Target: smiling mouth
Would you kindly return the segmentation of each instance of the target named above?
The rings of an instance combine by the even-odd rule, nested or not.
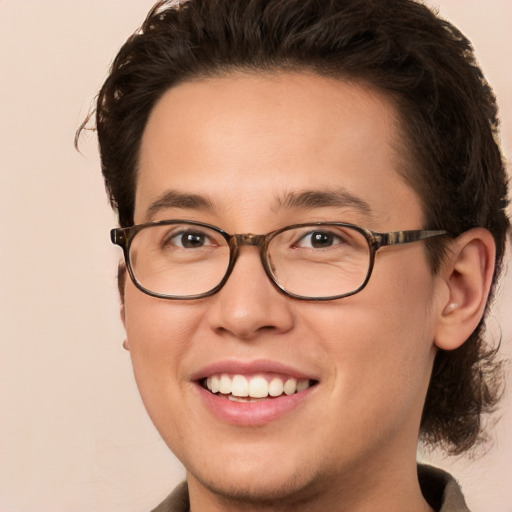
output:
[[[304,391],[317,384],[317,381],[306,379],[298,379],[291,377],[284,378],[276,376],[272,377],[267,377],[260,375],[256,375],[249,377],[237,374],[233,375],[223,373],[211,375],[202,381],[202,387],[214,394],[225,399],[238,402],[253,402],[293,395]]]

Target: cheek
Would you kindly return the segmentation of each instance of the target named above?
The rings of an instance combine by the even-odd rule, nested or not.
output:
[[[372,403],[377,407],[385,406],[388,401],[406,404],[411,404],[426,392],[435,350],[433,344],[435,321],[431,305],[433,290],[433,278],[425,267],[404,264],[391,280],[385,265],[381,265],[380,270],[375,272],[367,288],[360,293],[336,303],[316,305],[316,311],[311,311],[309,329],[317,333],[324,357],[330,356],[331,374],[335,376],[333,383],[333,392],[348,396],[348,400],[361,401],[367,404]]]
[[[187,307],[186,304],[156,299],[146,295],[135,289],[131,283],[127,283],[125,294],[125,325],[128,345],[137,382],[142,394],[146,387],[157,385],[161,389],[165,381],[177,379],[179,375],[180,364],[197,327],[197,308]]]
[[[420,306],[416,309],[409,303],[399,304],[395,301],[393,309],[381,304],[368,301],[364,304],[343,305],[339,310],[330,314],[324,310],[315,314],[310,327],[316,334],[325,359],[331,358],[331,364],[344,366],[365,378],[369,376],[373,379],[389,379],[410,374],[413,367],[418,368],[428,358],[433,346],[432,337],[428,324],[428,312]]]
[[[184,364],[190,351],[190,346],[199,322],[197,310],[202,308],[193,308],[186,304],[154,299],[136,290],[131,283],[127,283],[125,295],[125,326],[135,380],[145,407],[151,419],[169,446],[179,446],[177,439],[185,435],[193,423],[194,411],[187,411],[187,381],[184,377]],[[168,425],[174,426],[169,430]]]

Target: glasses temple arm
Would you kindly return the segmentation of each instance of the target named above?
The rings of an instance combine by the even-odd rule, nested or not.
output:
[[[378,247],[392,245],[406,244],[409,243],[427,239],[440,236],[450,236],[449,232],[445,230],[407,230],[405,231],[397,231],[385,233],[376,233]]]

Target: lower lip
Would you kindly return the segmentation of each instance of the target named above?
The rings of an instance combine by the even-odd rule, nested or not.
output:
[[[285,395],[275,398],[270,398],[266,400],[258,400],[254,402],[238,402],[232,401],[214,394],[197,384],[198,391],[201,398],[212,413],[224,422],[244,426],[260,426],[277,420],[298,407],[302,406],[305,400],[309,397],[311,392],[316,386],[311,387],[306,390],[289,396]]]

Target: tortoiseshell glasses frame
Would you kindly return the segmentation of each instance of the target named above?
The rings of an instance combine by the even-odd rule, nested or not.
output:
[[[377,251],[383,247],[406,244],[441,236],[451,236],[446,230],[416,230],[377,232],[352,224],[340,222],[323,222],[295,224],[261,235],[249,233],[231,234],[213,225],[187,220],[164,220],[111,230],[111,241],[122,248],[127,269],[132,281],[139,290],[153,297],[174,300],[191,300],[204,298],[214,295],[225,285],[235,265],[242,246],[257,246],[265,273],[273,284],[281,293],[299,300],[321,301],[336,300],[358,293],[367,285],[372,273]]]

